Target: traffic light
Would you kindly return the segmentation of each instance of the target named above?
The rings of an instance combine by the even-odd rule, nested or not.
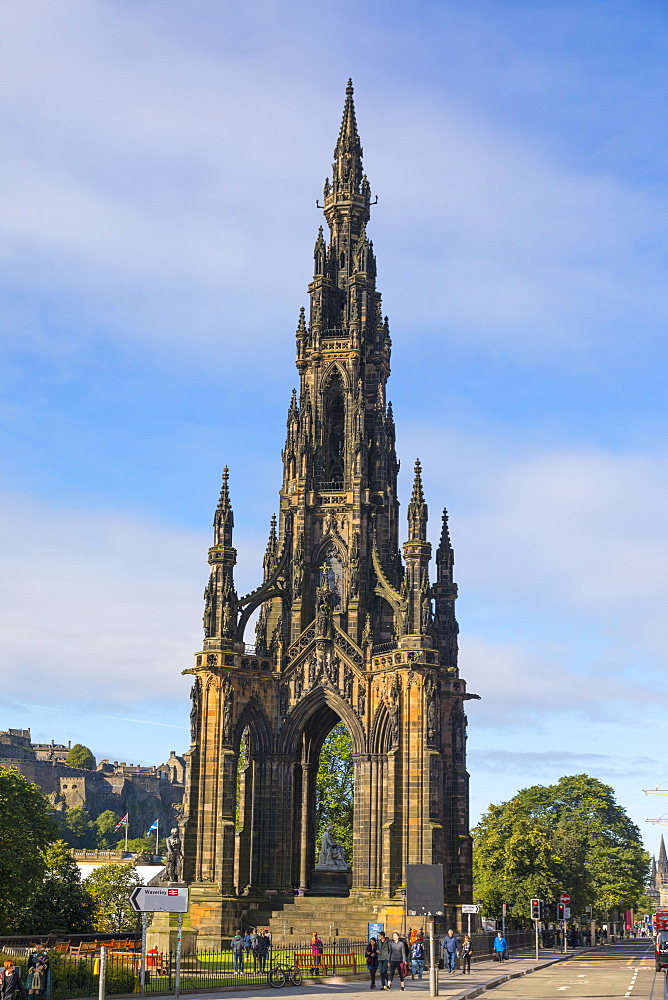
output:
[[[536,898],[531,898],[531,918],[535,920],[541,920],[541,903],[540,899]]]
[[[562,922],[565,918],[565,905],[561,903],[557,903],[557,920]]]

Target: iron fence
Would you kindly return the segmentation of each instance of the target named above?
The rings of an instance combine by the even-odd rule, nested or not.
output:
[[[312,955],[310,943],[276,944],[263,956],[245,950],[236,959],[230,947],[218,950],[208,949],[181,955],[180,991],[190,991],[266,984],[268,971],[278,963],[299,968],[303,976],[314,978],[335,975],[353,975],[366,972],[365,950],[367,941],[339,938],[323,942],[322,955]],[[83,942],[68,951],[51,950],[49,972],[44,996],[49,1000],[80,1000],[97,996],[100,966],[99,945],[106,942]],[[106,994],[110,996],[140,993],[141,957],[139,943],[129,939],[116,948],[107,946]],[[173,993],[175,988],[176,952],[160,952],[153,947],[147,951],[145,958],[144,989],[145,994]],[[471,935],[473,946],[473,961],[491,958],[494,934],[478,932]],[[509,953],[531,948],[534,941],[532,931],[507,933]],[[34,948],[3,948],[21,968],[25,982],[28,955]],[[426,968],[429,963],[429,941],[425,940]],[[440,959],[440,936],[436,949]]]

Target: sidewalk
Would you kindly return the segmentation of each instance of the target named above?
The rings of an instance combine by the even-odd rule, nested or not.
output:
[[[567,960],[592,949],[583,948],[569,951],[566,955],[544,949],[537,963],[533,951],[517,951],[501,965],[488,958],[472,963],[472,973],[464,975],[460,971],[450,974],[443,970],[439,971],[439,995],[452,1000],[469,1000],[502,983]],[[375,991],[370,991],[368,976],[351,977],[327,977],[323,979],[305,980],[302,986],[296,987],[288,984],[277,992],[279,996],[304,998],[311,997],[315,1000],[325,1000],[328,996],[344,994],[348,1000],[357,998],[384,997],[387,991],[381,991],[378,979]],[[184,994],[184,1000],[216,1000],[217,996],[223,1000],[237,996],[246,1000],[267,1000],[267,986],[242,988],[229,987],[219,991],[210,991]],[[426,972],[422,980],[406,978],[404,995],[408,998],[408,994],[420,994],[419,1000],[426,1000],[429,996],[429,978]],[[391,990],[396,996],[400,994],[399,980],[395,977]]]

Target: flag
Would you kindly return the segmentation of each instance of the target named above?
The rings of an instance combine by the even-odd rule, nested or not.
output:
[[[151,826],[147,832],[146,836],[148,836],[153,832],[158,830],[158,819],[156,819],[156,820]]]
[[[122,826],[128,826],[128,821],[129,814],[127,813],[117,824],[114,829],[114,832],[118,831]]]

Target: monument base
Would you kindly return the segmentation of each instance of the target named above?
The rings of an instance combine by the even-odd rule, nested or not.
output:
[[[325,870],[316,868],[311,874],[311,884],[305,895],[312,896],[348,896],[352,883],[352,870]]]
[[[178,919],[178,913],[155,912],[147,929],[147,949],[156,948],[161,955],[166,956],[171,952],[175,956],[177,949]],[[197,930],[192,926],[189,913],[184,913],[182,929],[182,955],[188,955],[195,954],[197,947]]]

